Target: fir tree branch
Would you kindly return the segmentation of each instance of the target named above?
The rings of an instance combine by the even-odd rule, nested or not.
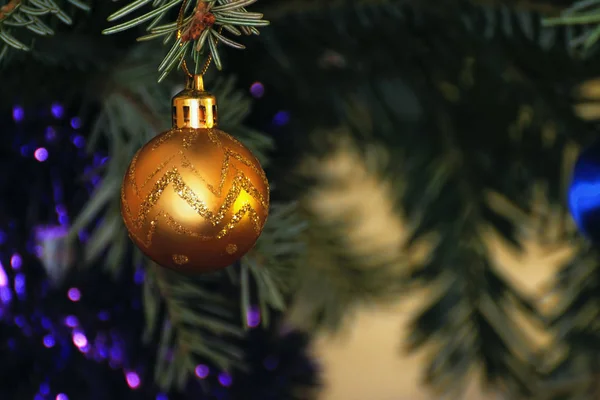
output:
[[[122,177],[135,151],[146,141],[165,127],[159,117],[164,116],[165,123],[169,121],[168,89],[158,84],[148,84],[148,77],[152,80],[154,59],[146,57],[147,51],[138,48],[116,68],[104,87],[103,108],[89,142],[90,150],[98,148],[101,139],[107,139],[110,147],[110,158],[103,167],[101,183],[72,226],[71,237],[90,227],[90,237],[84,248],[88,266],[101,258],[114,275],[122,275],[125,265],[145,266],[147,277],[144,284],[144,309],[146,320],[145,340],[150,340],[158,336],[161,342],[155,373],[158,385],[166,389],[176,386],[181,388],[193,373],[197,364],[202,361],[222,369],[243,368],[243,355],[236,341],[243,336],[245,325],[255,326],[256,308],[260,309],[260,322],[268,324],[272,310],[284,310],[284,291],[291,286],[289,281],[304,250],[304,244],[299,240],[304,224],[298,217],[295,206],[273,204],[270,217],[255,248],[243,258],[240,267],[232,266],[225,272],[196,277],[181,275],[150,263],[135,248],[132,261],[126,258],[131,245],[120,215],[119,194]],[[251,108],[249,99],[237,92],[232,79],[218,81],[214,88],[219,98],[221,128],[232,132],[253,151],[263,164],[267,164],[266,152],[273,148],[271,139],[242,125]]]
[[[384,148],[369,144],[361,154],[346,128],[326,133],[334,145],[331,152],[323,157],[311,157],[305,160],[299,172],[301,177],[313,182],[301,200],[301,211],[310,222],[304,235],[307,246],[304,262],[307,266],[298,268],[294,277],[293,303],[287,317],[292,325],[307,329],[324,328],[330,330],[338,330],[348,316],[360,305],[382,303],[394,299],[400,294],[405,280],[407,259],[402,250],[402,223],[394,201],[397,194],[391,191],[392,183],[382,177],[382,172],[390,158]]]
[[[258,0],[196,0],[192,11],[186,14],[190,3],[185,0],[173,0],[167,3],[162,1],[154,2],[152,11],[112,27],[104,30],[103,34],[112,34],[133,28],[152,20],[146,29],[148,34],[137,39],[141,41],[163,38],[164,44],[168,43],[176,36],[171,48],[159,66],[160,77],[159,81],[165,78],[173,68],[179,65],[180,61],[189,56],[195,61],[197,68],[201,68],[200,62],[202,62],[200,55],[209,54],[215,62],[217,69],[221,70],[221,58],[216,44],[221,43],[234,48],[243,50],[244,46],[223,35],[221,31],[226,30],[236,35],[259,35],[258,28],[266,26],[270,23],[263,19],[263,14],[246,11],[246,7]],[[150,1],[144,0],[137,0],[114,13],[107,19],[111,22],[120,19],[145,6]],[[158,22],[163,20],[173,7],[183,7],[184,14],[180,20],[157,26]]]
[[[45,2],[34,0],[12,0],[0,8],[0,41],[4,42],[4,46],[0,49],[0,63],[8,53],[8,48],[26,51],[30,50],[30,44],[25,44],[23,40],[14,35],[15,31],[25,29],[35,35],[44,36],[53,35],[54,31],[45,21],[45,16],[52,15],[65,24],[69,25],[73,22],[71,18],[63,9],[64,7],[62,3],[70,4],[81,10],[87,11],[91,10],[88,5],[78,0],[69,0],[59,1],[58,4],[51,0]]]

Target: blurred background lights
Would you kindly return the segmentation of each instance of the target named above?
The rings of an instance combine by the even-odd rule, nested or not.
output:
[[[222,386],[227,387],[231,385],[232,383],[232,379],[230,375],[226,372],[221,372],[218,377],[219,381]]]
[[[51,335],[45,335],[43,339],[43,343],[46,348],[52,348],[55,344],[55,340],[53,336]]]
[[[37,149],[36,149],[34,153],[34,156],[37,161],[43,162],[47,160],[48,158],[48,153],[47,149],[41,147]]]
[[[75,288],[70,288],[68,291],[68,297],[71,301],[76,302],[80,300],[81,296],[79,289]]]
[[[250,90],[251,95],[255,98],[260,98],[264,96],[265,91],[264,86],[261,82],[256,82],[251,85]]]
[[[63,393],[58,393],[55,399],[56,400],[69,400],[68,396],[67,395]]]
[[[39,390],[40,394],[44,395],[48,395],[50,392],[50,388],[48,384],[46,383],[42,383],[40,386]]]
[[[21,256],[17,253],[14,253],[11,257],[10,263],[11,261],[11,267],[16,270],[20,269],[22,265],[22,260]]]
[[[23,108],[20,106],[14,106],[13,111],[13,119],[15,122],[19,122],[23,120],[25,116],[25,112]]]
[[[65,325],[72,328],[76,327],[78,324],[78,320],[75,316],[71,315],[70,315],[65,318]]]
[[[70,124],[73,129],[77,129],[81,128],[82,124],[82,122],[80,118],[79,117],[75,117],[71,119]]]
[[[126,375],[126,379],[127,383],[130,388],[135,389],[139,387],[140,385],[140,380],[139,375],[135,372],[127,372]]]
[[[53,127],[49,126],[48,126],[45,131],[45,137],[47,141],[52,141],[56,139],[56,131]]]
[[[273,119],[273,123],[278,126],[282,126],[287,124],[290,120],[290,116],[289,112],[285,111],[279,111],[274,117]]]
[[[209,370],[208,366],[201,364],[196,366],[195,371],[196,376],[202,379],[205,379],[209,374]]]
[[[75,135],[72,140],[73,144],[78,148],[81,148],[85,146],[85,140],[83,136],[79,135]]]
[[[58,103],[53,103],[51,107],[51,112],[53,116],[57,119],[61,119],[64,115],[64,110],[63,106]]]
[[[81,348],[87,346],[88,342],[86,337],[83,333],[79,332],[77,332],[73,334],[73,342],[76,347]]]
[[[250,306],[247,311],[247,326],[253,328],[257,327],[260,324],[261,320],[261,316],[259,308],[256,306]]]

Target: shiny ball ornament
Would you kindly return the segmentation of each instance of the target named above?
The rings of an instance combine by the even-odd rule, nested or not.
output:
[[[600,243],[600,142],[596,142],[581,152],[574,168],[571,182],[568,194],[568,203],[571,214],[577,226],[582,234],[595,243]]]
[[[149,257],[161,266],[188,273],[199,273],[217,270],[233,264],[253,247],[262,231],[268,215],[269,205],[269,183],[258,161],[246,147],[230,135],[216,128],[217,114],[215,97],[204,91],[201,76],[193,76],[185,89],[173,98],[173,128],[155,137],[136,153],[123,180],[121,195],[121,211],[131,239]]]

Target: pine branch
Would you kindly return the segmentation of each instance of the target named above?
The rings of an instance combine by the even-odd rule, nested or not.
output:
[[[564,10],[559,17],[549,18],[544,21],[545,26],[556,26],[560,25],[573,26],[583,26],[584,29],[580,30],[570,41],[570,46],[574,49],[578,50],[584,57],[589,56],[600,38],[600,1],[596,0],[579,0],[570,7]]]
[[[169,114],[169,89],[152,82],[154,59],[147,57],[147,49],[136,49],[114,72],[105,85],[103,107],[89,141],[89,150],[96,149],[104,140],[109,144],[111,157],[98,172],[103,176],[101,183],[72,226],[70,237],[76,237],[80,231],[90,229],[90,236],[84,248],[86,265],[91,265],[100,260],[116,275],[122,275],[125,265],[146,266],[147,274],[144,301],[146,320],[146,340],[156,336],[157,329],[162,325],[161,342],[155,374],[158,383],[162,388],[182,387],[201,360],[225,370],[243,366],[241,351],[235,341],[244,335],[244,325],[255,326],[256,309],[260,310],[260,322],[268,324],[270,311],[284,309],[283,289],[290,286],[289,279],[304,248],[299,239],[303,224],[296,215],[293,205],[284,206],[275,204],[259,241],[253,250],[244,257],[239,268],[231,267],[225,272],[203,277],[188,277],[150,264],[136,248],[132,259],[126,258],[132,247],[121,219],[119,194],[122,177],[135,151],[158,132],[165,129]],[[266,164],[266,152],[272,148],[272,139],[242,125],[250,110],[250,100],[235,91],[233,79],[219,81],[213,88],[219,99],[221,127],[237,136]],[[225,290],[234,290],[226,295]],[[161,313],[164,305],[166,314]]]
[[[304,235],[308,246],[304,266],[296,270],[293,304],[289,313],[290,322],[296,326],[311,330],[320,327],[332,330],[338,329],[355,308],[365,304],[375,304],[396,299],[404,283],[406,260],[402,250],[402,224],[396,208],[390,180],[381,178],[382,171],[390,160],[385,149],[374,145],[367,146],[361,155],[345,128],[326,134],[334,144],[332,151],[324,157],[311,157],[305,160],[299,174],[305,179],[313,181],[308,192],[303,197],[300,208],[310,223]]]
[[[25,51],[29,51],[31,46],[13,34],[18,30],[22,30],[27,29],[30,33],[41,36],[48,36],[54,34],[54,30],[47,22],[47,16],[52,15],[65,24],[72,25],[72,20],[68,13],[64,10],[64,6],[68,4],[84,11],[89,11],[91,7],[79,0],[68,0],[55,2],[54,0],[12,0],[0,8],[0,43],[4,43],[0,50],[0,63],[7,56],[10,48]]]
[[[224,35],[223,30],[235,36],[259,34],[258,28],[266,26],[270,23],[263,19],[263,14],[246,11],[246,7],[258,0],[196,0],[192,11],[188,12],[191,1],[183,0],[174,0],[168,1],[160,0],[153,2],[153,10],[135,18],[104,30],[103,34],[112,34],[134,28],[151,20],[146,30],[148,34],[137,39],[141,41],[163,38],[163,43],[167,44],[174,40],[172,47],[158,67],[161,81],[189,55],[194,61],[198,71],[201,67],[203,55],[209,54],[218,69],[222,70],[221,57],[216,45],[222,43],[230,47],[241,49],[246,47]],[[136,0],[110,16],[108,20],[113,21],[120,19],[143,7],[148,4],[150,0]],[[181,19],[161,25],[157,25],[176,7],[183,8]]]

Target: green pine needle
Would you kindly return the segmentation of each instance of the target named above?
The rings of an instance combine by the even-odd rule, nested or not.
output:
[[[165,4],[161,1],[156,1],[152,3],[153,10],[130,20],[114,26],[103,31],[104,34],[112,34],[133,28],[153,19],[147,28],[149,33],[138,38],[138,41],[146,41],[161,38],[167,43],[175,32],[184,32],[196,23],[196,11],[200,2],[205,2],[208,11],[215,16],[215,24],[204,28],[200,36],[192,40],[193,46],[188,46],[188,42],[183,42],[179,37],[158,67],[159,73],[159,82],[165,79],[173,69],[182,63],[178,60],[187,59],[190,55],[199,68],[204,60],[196,54],[210,52],[217,68],[222,70],[222,59],[219,53],[218,44],[222,43],[230,47],[238,49],[245,49],[244,45],[230,39],[221,32],[224,30],[237,36],[243,33],[250,35],[259,33],[257,28],[269,25],[261,13],[249,12],[244,8],[252,4],[257,0],[238,0],[234,1],[224,0],[197,0],[193,8],[189,1],[181,27],[177,21],[159,26],[156,24],[165,17],[171,8],[181,5],[183,0],[173,0]],[[148,5],[150,0],[137,0],[127,5],[110,16],[107,20],[114,21],[124,17]]]

